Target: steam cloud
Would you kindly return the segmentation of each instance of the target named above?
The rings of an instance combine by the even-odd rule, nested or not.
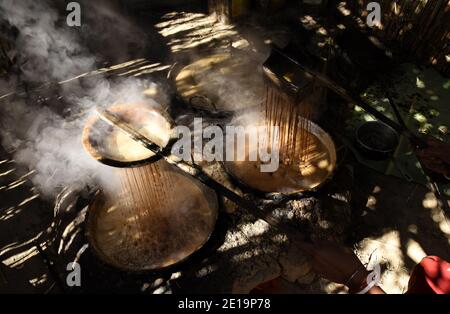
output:
[[[92,159],[84,150],[81,143],[82,130],[88,117],[96,106],[101,106],[124,102],[141,102],[143,98],[142,91],[155,83],[143,80],[127,79],[120,81],[112,81],[98,75],[93,77],[79,79],[63,85],[59,85],[57,90],[49,91],[62,96],[62,101],[55,101],[55,94],[47,95],[43,91],[41,97],[22,98],[18,97],[0,100],[0,138],[3,148],[14,155],[14,160],[37,172],[32,178],[33,182],[40,190],[42,196],[51,198],[63,187],[68,186],[81,189],[100,180],[102,184],[115,181],[109,168]],[[32,87],[47,82],[59,82],[93,70],[106,59],[116,64],[133,59],[151,43],[141,29],[129,21],[119,12],[102,0],[90,1],[79,1],[82,5],[82,29],[66,26],[65,17],[65,2],[56,0],[19,0],[0,0],[0,18],[19,29],[19,34],[15,44],[18,56],[17,65],[20,69],[21,79]],[[258,107],[262,100],[263,86],[260,65],[269,53],[268,48],[251,56],[235,55],[235,58],[243,58],[249,64],[241,70],[238,75],[219,73],[210,73],[200,78],[206,88],[221,87],[211,92],[216,94],[227,110]],[[0,95],[10,92],[19,86],[18,77],[12,77],[8,81],[0,79]],[[256,112],[251,111],[244,117],[253,122],[260,119]],[[250,84],[244,85],[237,77],[251,77]],[[91,51],[100,48],[102,54],[98,55]]]
[[[39,188],[43,197],[52,198],[64,185],[81,189],[100,180],[103,182],[113,182],[111,170],[89,157],[81,145],[81,133],[88,116],[97,105],[109,105],[117,102],[143,101],[142,91],[145,85],[155,84],[151,82],[127,79],[120,82],[111,82],[100,76],[97,76],[86,81],[78,80],[66,85],[60,85],[57,92],[63,97],[64,102],[57,102],[62,108],[47,104],[46,95],[40,98],[26,99],[18,97],[11,97],[0,102],[1,146],[14,155],[15,161],[37,171],[32,178],[33,184]],[[15,43],[16,49],[19,52],[18,65],[24,82],[34,85],[49,82],[58,82],[95,69],[97,59],[82,42],[80,30],[73,30],[65,24],[65,16],[61,16],[48,1],[21,0],[3,0],[0,2],[0,19],[5,20],[20,31]],[[92,5],[93,10],[86,10],[91,16],[96,15],[96,25],[86,26],[88,30],[93,32],[106,27],[102,24],[102,17],[107,21],[118,19],[116,26],[110,26],[110,32],[106,35],[104,32],[97,38],[103,44],[108,45],[107,36],[125,33],[140,34],[136,29],[129,29],[135,27],[112,9],[106,6]],[[115,46],[109,49],[117,52],[116,61],[125,61],[130,43],[137,42],[137,37],[129,39],[125,44],[127,49]],[[0,92],[3,94],[18,86],[18,78],[0,81]],[[55,102],[55,95],[50,95],[51,103]],[[111,27],[120,27],[120,32],[116,32]]]

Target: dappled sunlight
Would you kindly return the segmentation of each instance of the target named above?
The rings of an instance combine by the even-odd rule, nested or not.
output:
[[[76,239],[78,235],[82,235],[81,234],[82,229],[80,228],[79,228],[73,232],[65,245],[64,249],[64,253],[67,253],[68,251],[72,246],[72,245]],[[62,245],[62,242],[61,243]]]
[[[449,71],[448,63],[447,59],[448,55],[448,11],[449,6],[447,1],[436,1],[410,0],[408,1],[390,1],[390,6],[384,0],[381,6],[381,25],[375,29],[375,35],[385,42],[395,43],[405,52],[411,56],[433,66],[444,73],[448,75]],[[367,13],[366,6],[368,1],[346,1],[338,4],[344,8],[337,10],[348,19],[353,19],[356,25],[362,28],[369,28],[365,24],[365,20]],[[348,11],[352,11],[350,15]]]
[[[25,250],[11,256],[3,260],[2,261],[3,264],[8,267],[14,268],[18,268],[20,267],[28,260],[39,254],[39,252],[37,248],[36,247],[32,247]]]
[[[81,79],[99,76],[99,77],[103,76],[107,78],[115,76],[122,77],[129,77],[131,76],[138,77],[166,71],[170,69],[171,65],[152,62],[144,58],[139,58],[116,64],[110,65],[91,71],[86,72],[78,75],[55,83],[58,85],[64,85],[77,82]],[[32,92],[41,92],[52,87],[53,83],[51,82],[47,82],[43,84],[27,91],[28,94]],[[25,92],[20,90],[17,90],[0,95],[0,100],[5,99],[14,95],[26,96]],[[14,161],[5,160],[0,162],[0,166],[3,163],[10,163]]]
[[[365,204],[365,208],[366,210],[362,213],[362,217],[363,216],[367,215],[367,210],[374,211],[376,210],[377,206],[377,198],[378,194],[382,191],[381,187],[377,186],[375,186],[372,190],[371,195],[370,193],[367,197],[367,200]]]
[[[318,27],[320,27],[320,23],[319,25],[315,18],[309,15],[305,15],[305,16],[300,17],[300,21],[305,28],[308,29],[312,29]]]
[[[229,45],[238,37],[238,33],[235,29],[233,25],[224,24],[217,20],[216,16],[197,13],[179,12],[172,12],[162,17],[164,21],[156,24],[155,26],[159,31],[162,36],[167,38],[172,52],[180,52],[206,45],[211,44],[220,46],[220,43],[225,46]]]
[[[367,11],[363,11],[360,18],[356,13],[355,15],[349,7],[347,1],[342,1],[338,3],[336,7],[339,13],[343,16],[352,20],[353,20],[356,25],[360,28],[365,28],[367,25],[365,19],[367,15]],[[376,23],[376,27],[382,29],[384,25]]]
[[[422,204],[423,207],[429,209],[433,209],[437,208],[438,204],[438,201],[435,196],[432,192],[430,192],[426,194]]]
[[[247,261],[248,262],[255,258],[259,258],[258,257],[268,253],[268,252],[263,251],[262,249],[258,250],[257,249],[255,250],[251,250],[240,252],[242,253],[235,254],[231,257],[231,261],[236,264],[239,264]]]
[[[2,211],[2,213],[0,216],[0,221],[6,221],[11,218],[12,218],[16,215],[20,214],[21,213],[23,209],[19,207],[10,207]]]
[[[165,37],[171,36],[181,32],[185,32],[189,31],[190,37],[195,37],[191,35],[206,34],[212,30],[207,28],[207,26],[212,26],[216,21],[216,19],[213,15],[209,16],[201,14],[193,14],[195,17],[184,23],[179,23],[172,26],[172,24],[161,23],[154,25],[159,29],[161,29],[160,34]],[[190,13],[185,13],[186,15],[190,15]],[[176,18],[175,22],[179,21]]]
[[[392,3],[391,4],[391,10],[396,16],[400,15],[401,9],[401,5],[399,4],[395,1]]]
[[[417,88],[422,89],[426,88],[426,84],[418,77],[416,77],[416,84]]]
[[[206,15],[202,13],[196,13],[176,12],[172,12],[164,15],[162,18],[166,20],[166,21],[156,24],[155,27],[162,29],[167,29],[164,34],[169,35],[170,35],[170,30],[176,28],[177,25],[184,25],[185,23],[193,21],[193,20],[204,19]],[[211,22],[215,22],[215,18],[211,17],[210,16]]]
[[[48,279],[48,274],[44,273],[38,277],[32,278],[34,279],[29,280],[30,284],[36,287],[43,284],[47,282],[49,278]]]
[[[366,207],[367,208],[373,210],[376,208],[377,200],[375,196],[371,195],[370,195],[367,200]]]
[[[42,271],[41,267],[43,263],[42,257],[37,246],[38,244],[43,251],[49,247],[50,241],[45,239],[48,231],[47,229],[48,225],[43,215],[47,214],[47,218],[52,216],[51,210],[43,213],[40,209],[42,204],[41,195],[31,183],[31,178],[38,173],[34,170],[25,171],[12,160],[4,159],[0,163],[1,182],[0,191],[0,229],[3,235],[0,245],[0,259],[1,267],[9,268],[11,272],[7,271],[4,276],[6,286],[14,287],[16,285],[20,286],[27,283],[33,287],[47,287],[49,279],[47,274],[37,273]],[[15,278],[9,277],[10,273],[27,271],[24,282],[11,283]]]
[[[450,225],[448,221],[448,218],[447,220],[443,219],[438,224],[440,231],[447,236],[448,240],[448,244],[450,245]]]
[[[27,180],[26,180],[21,179],[17,180],[11,183],[5,187],[6,192],[7,191],[12,190],[21,186],[27,182]]]
[[[9,175],[9,174],[13,173],[16,169],[17,168],[14,168],[10,169],[4,172],[0,173],[0,177]]]
[[[43,232],[40,232],[35,236],[26,241],[19,243],[17,242],[11,243],[7,245],[0,249],[0,258],[7,253],[13,250],[15,250],[23,247],[33,243],[34,242],[41,236],[42,236]]]
[[[408,184],[381,174],[372,174],[364,189],[364,196],[360,201],[361,206],[367,205],[366,211],[361,218],[362,223],[360,228],[361,235],[356,242],[358,255],[363,263],[368,261],[371,254],[375,257],[373,262],[382,264],[382,276],[381,287],[388,293],[402,293],[406,291],[411,271],[425,256],[436,255],[448,260],[450,243],[448,219],[440,207],[440,203],[433,193],[420,184]],[[367,173],[363,172],[360,184],[366,180]]]
[[[37,291],[64,278],[67,263],[79,262],[88,280],[86,286],[72,290],[63,284],[62,292],[101,291],[102,287],[119,292],[137,290],[162,294],[176,291],[196,293],[209,284],[219,286],[203,290],[245,293],[262,283],[281,277],[293,285],[311,287],[318,282],[311,257],[301,250],[298,239],[329,240],[342,244],[352,242],[357,255],[369,269],[379,263],[382,269],[381,287],[388,293],[405,293],[412,267],[430,253],[447,259],[450,242],[450,221],[436,196],[420,185],[423,174],[406,137],[399,133],[400,143],[392,154],[379,169],[363,159],[351,145],[357,124],[376,119],[359,106],[339,108],[339,118],[331,105],[342,101],[330,94],[314,120],[333,136],[327,148],[320,138],[298,142],[286,140],[299,127],[286,120],[281,146],[294,154],[281,154],[280,165],[274,173],[264,173],[257,163],[242,167],[241,173],[226,169],[227,164],[199,163],[210,171],[212,177],[266,212],[246,212],[238,201],[232,205],[218,192],[206,192],[220,209],[220,214],[210,219],[211,229],[203,241],[178,256],[164,253],[181,246],[165,230],[174,229],[179,240],[194,243],[205,224],[198,227],[172,219],[180,213],[202,207],[194,201],[173,206],[167,187],[157,183],[165,177],[127,177],[134,187],[151,182],[160,203],[169,204],[178,212],[169,214],[167,210],[141,208],[156,199],[151,197],[140,204],[139,193],[124,202],[132,209],[124,217],[121,213],[125,203],[93,201],[93,190],[100,188],[94,183],[81,181],[67,170],[59,170],[50,163],[47,176],[31,164],[22,166],[9,159],[0,158],[0,262],[11,282],[17,280]],[[89,105],[103,97],[103,93],[91,94],[90,89],[100,81],[112,91],[128,97],[133,88],[123,92],[115,87],[117,82],[146,78],[138,87],[146,100],[164,105],[163,110],[181,125],[195,115],[209,116],[207,122],[225,127],[229,117],[243,115],[241,109],[258,108],[265,92],[260,64],[274,46],[285,47],[307,64],[327,74],[388,118],[397,119],[386,95],[392,95],[411,132],[429,134],[450,142],[449,98],[450,81],[434,69],[398,62],[407,55],[400,48],[433,64],[450,59],[448,52],[440,52],[443,26],[424,22],[431,12],[430,1],[414,0],[414,7],[404,1],[394,1],[382,7],[382,23],[368,29],[366,1],[330,1],[322,10],[285,7],[287,11],[258,10],[238,19],[233,16],[226,25],[214,14],[193,12],[206,12],[207,2],[201,6],[184,4],[176,9],[165,7],[140,12],[128,11],[144,32],[129,32],[130,39],[137,35],[137,46],[117,39],[127,52],[120,57],[107,57],[120,53],[98,40],[99,52],[89,45],[87,55],[92,51],[93,64],[80,71],[65,71],[52,80],[18,85],[16,91],[0,96],[0,101],[12,96],[26,96],[26,100],[55,111],[62,121],[78,110],[69,103],[76,98],[90,99]],[[123,156],[130,152],[130,141],[147,151],[120,131],[116,141]],[[320,292],[347,293],[346,286],[332,283],[320,283]],[[32,149],[11,151],[21,163]],[[296,84],[295,74],[279,75],[292,86]],[[301,154],[309,157],[301,162],[293,161],[301,144]],[[42,191],[32,185],[35,178],[43,178]],[[430,37],[429,44],[422,46],[415,37]],[[442,20],[441,6],[437,6],[432,16]],[[56,193],[45,193],[50,183],[57,185]],[[41,154],[35,157],[40,166],[49,155]],[[377,73],[381,75],[376,83],[365,89]],[[140,267],[146,274],[126,272]],[[159,257],[149,250],[160,245]],[[68,180],[58,185],[58,176],[65,176]],[[433,30],[440,34],[439,38],[430,38]],[[38,122],[30,130],[41,132]],[[150,257],[158,267],[148,267]],[[152,212],[166,214],[153,219]],[[111,250],[97,250],[101,239],[103,247]],[[22,146],[30,148],[33,143],[25,141]],[[122,195],[111,195],[111,199],[123,199]],[[63,123],[63,129],[71,128],[69,123]],[[345,136],[349,145],[338,139]],[[73,153],[62,146],[61,152]],[[384,43],[389,44],[392,51],[387,51]],[[158,264],[163,255],[167,262]],[[136,260],[143,264],[134,269]],[[94,204],[100,208],[95,215]],[[392,15],[403,21],[391,20]],[[348,129],[338,128],[345,123]],[[278,107],[273,117],[278,118]]]
[[[423,208],[429,210],[431,219],[435,224],[437,228],[447,240],[450,246],[450,220],[448,216],[445,212],[441,207],[443,205],[436,197],[433,192],[426,193],[422,203]]]
[[[237,237],[237,234],[230,232],[226,235],[231,239],[235,239],[232,241],[225,241],[223,245],[218,249],[218,252],[225,253],[228,251],[250,244],[257,244],[253,241],[256,240],[256,242],[259,238],[269,230],[269,226],[265,221],[259,220],[253,223],[251,222],[243,224],[240,229],[245,233],[245,237]]]
[[[8,193],[15,193],[11,195],[14,195],[18,193],[24,194],[22,199],[20,198],[17,205],[13,204],[14,205],[9,204],[9,201],[6,201],[0,204],[0,221],[6,221],[18,215],[28,206],[35,200],[39,198],[40,194],[36,192],[34,188],[29,189],[26,193],[22,192],[23,188],[27,186],[30,183],[29,178],[37,172],[35,170],[31,170],[17,179],[14,171],[9,172],[3,177],[7,180],[13,181],[0,187],[0,192],[4,195],[5,199],[9,199],[6,197]]]
[[[117,71],[129,68],[129,67],[138,66],[141,64],[146,62],[146,59],[140,58],[138,59],[128,61],[118,64],[112,65],[108,67],[104,67],[99,69],[93,70],[95,71],[86,72],[77,76],[58,82],[60,85],[68,83],[79,79],[85,77],[95,76],[101,74],[105,74],[110,72]]]
[[[162,65],[159,63],[143,66],[137,69],[131,70],[127,72],[119,74],[119,76],[131,76],[138,77],[144,75],[162,71],[169,69],[172,65]]]
[[[218,266],[216,265],[208,265],[204,267],[203,267],[199,270],[196,273],[196,277],[199,278],[205,277],[218,270]]]
[[[215,250],[215,254],[195,264],[194,268],[187,271],[176,276],[176,280],[172,279],[174,284],[183,286],[186,284],[196,292],[201,291],[201,287],[208,286],[208,280],[214,282],[215,278],[221,278],[223,286],[212,288],[216,291],[231,291],[231,293],[249,293],[252,289],[260,284],[279,277],[283,275],[282,268],[279,263],[286,263],[282,261],[280,255],[287,254],[286,250],[286,246],[289,242],[287,237],[274,231],[267,223],[261,220],[254,220],[250,215],[245,215],[241,223],[226,230],[224,238],[220,240],[220,246]],[[303,265],[306,256],[299,258],[297,263]],[[292,261],[292,269],[297,261]],[[293,280],[291,285],[296,285]],[[226,281],[222,278],[226,275]]]
[[[418,226],[415,224],[410,224],[408,227],[408,232],[414,235],[417,235],[418,233]]]
[[[381,279],[381,287],[388,293],[403,293],[406,289],[409,278],[409,271],[405,266],[405,259],[399,233],[398,231],[388,231],[378,237],[372,237],[362,240],[358,248],[358,253],[363,263],[368,262],[371,254],[373,254],[373,258],[372,265],[379,263],[385,266]],[[417,254],[412,250],[415,248],[411,248],[411,254]]]
[[[43,232],[41,232],[32,238],[19,244],[12,245],[0,251],[0,259],[3,264],[8,267],[15,268],[19,268],[30,259],[34,257],[39,254],[39,250],[37,249],[36,244],[38,240],[43,234]],[[44,251],[50,244],[48,241],[43,241],[45,242],[39,244]]]
[[[167,70],[171,67],[171,65],[167,65],[157,62],[153,63],[146,59],[138,59],[115,65],[92,72],[91,75],[103,73],[110,73],[111,75],[124,76],[126,77],[131,76],[137,77]]]
[[[379,186],[378,185],[374,186],[374,187],[372,191],[373,194],[377,194],[381,192],[382,190],[383,189]]]
[[[371,210],[366,210],[366,214],[361,217],[361,224],[358,228],[361,235],[356,242],[358,255],[363,262],[367,262],[372,252],[375,258],[375,262],[382,264],[382,278],[381,287],[388,293],[402,293],[406,291],[411,271],[422,258],[428,255],[436,255],[448,260],[449,256],[449,238],[443,213],[439,208],[439,203],[431,192],[419,184],[408,184],[397,179],[390,178],[380,174],[362,171],[359,183],[364,185],[363,196],[357,206],[364,206],[368,200],[372,202],[376,201]]]
[[[409,239],[406,244],[406,252],[408,256],[412,260],[417,264],[425,257],[427,256],[420,244],[416,241],[412,239]]]
[[[340,13],[344,15],[345,16],[350,16],[352,12],[347,7],[347,3],[343,1],[339,3],[337,7]]]
[[[39,193],[32,195],[32,196],[25,199],[20,203],[19,204],[18,206],[20,207],[25,205],[38,198],[41,195]]]

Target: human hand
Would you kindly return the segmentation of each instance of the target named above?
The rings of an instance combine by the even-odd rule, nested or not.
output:
[[[424,167],[425,167],[433,172],[440,174],[446,177],[447,179],[450,178],[450,145],[437,139],[432,137],[427,137],[426,142],[427,146],[418,148],[416,148],[416,152],[417,156],[420,160]]]
[[[369,273],[351,249],[339,246],[334,243],[322,241],[312,243],[304,242],[299,242],[299,247],[309,254],[312,258],[313,266],[314,270],[322,277],[334,282],[347,285],[351,291],[358,291],[365,282]]]

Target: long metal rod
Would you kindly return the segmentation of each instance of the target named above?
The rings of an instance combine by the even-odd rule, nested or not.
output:
[[[440,185],[436,181],[432,179],[433,173],[429,170],[427,168],[422,162],[421,158],[417,157],[417,158],[426,178],[428,188],[431,190],[438,201],[439,207],[443,210],[444,218],[450,227],[450,222],[448,218],[447,219],[447,214],[450,214],[450,207],[448,203],[441,190]],[[393,109],[397,119],[401,125],[407,133],[412,133],[407,126],[400,112],[398,107],[394,101],[393,101],[392,97],[388,96],[389,103]],[[427,144],[419,143],[414,143],[412,138],[409,139],[413,145],[422,146]],[[420,139],[421,140],[424,142],[424,140]]]
[[[247,200],[221,184],[212,178],[203,171],[197,165],[188,163],[173,154],[163,151],[163,148],[153,142],[130,125],[121,118],[108,110],[103,110],[97,109],[99,116],[106,122],[111,125],[120,129],[132,139],[162,158],[170,164],[175,166],[186,173],[213,189],[213,190],[227,198],[253,215],[263,220],[273,227],[281,231],[284,230],[296,234],[298,230],[290,226],[285,224],[275,217],[269,212],[263,210],[251,202]]]
[[[352,94],[341,86],[326,76],[302,64],[298,61],[293,58],[282,51],[276,46],[272,45],[272,49],[276,52],[296,65],[302,70],[308,73],[317,79],[327,87],[333,91],[344,99],[349,102],[357,105],[363,108],[367,112],[372,115],[377,119],[388,125],[393,128],[400,133],[402,133],[405,131],[403,127],[396,122],[386,116],[368,104],[360,97]],[[407,133],[408,137],[414,137],[416,140],[417,136],[412,133]]]
[[[391,96],[389,95],[388,94],[387,98],[394,112],[396,117],[411,143],[412,144],[416,147],[419,148],[424,148],[428,145],[427,144],[425,140],[417,136],[409,129],[404,120],[400,112],[398,107]]]
[[[271,45],[273,50],[296,65],[302,70],[308,73],[316,78],[326,86],[347,101],[359,106],[377,119],[393,128],[400,133],[403,133],[409,140],[412,145],[418,148],[426,148],[428,145],[425,140],[412,132],[405,124],[396,106],[391,97],[387,97],[400,123],[398,123],[389,118],[368,104],[360,97],[352,94],[335,82],[330,79],[326,76],[302,64],[282,51],[274,45]],[[432,178],[432,173],[423,164],[419,157],[418,159],[426,177],[429,187],[433,192],[442,205],[443,209],[450,211],[450,208],[446,200],[443,196],[439,186]]]
[[[46,266],[49,272],[54,278],[56,284],[60,290],[60,291],[65,292],[66,290],[65,285],[58,272],[50,259],[41,245],[37,240],[36,242],[34,242],[36,248],[43,259],[44,263]]]

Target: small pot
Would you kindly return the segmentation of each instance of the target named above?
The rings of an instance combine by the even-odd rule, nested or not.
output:
[[[356,141],[358,149],[363,153],[364,157],[373,160],[383,160],[388,158],[392,155],[399,143],[399,135],[393,128],[379,121],[370,121],[360,125],[356,131]]]

